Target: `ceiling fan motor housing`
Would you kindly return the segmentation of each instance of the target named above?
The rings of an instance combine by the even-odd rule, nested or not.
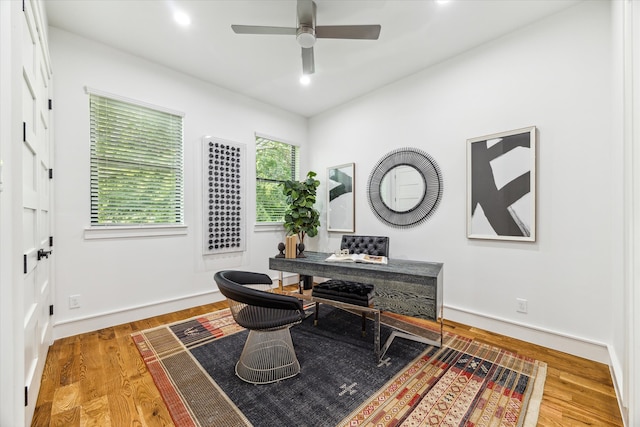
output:
[[[315,33],[315,29],[311,27],[307,26],[300,26],[297,31],[296,36],[297,41],[299,45],[303,48],[311,48],[315,44],[316,38]]]

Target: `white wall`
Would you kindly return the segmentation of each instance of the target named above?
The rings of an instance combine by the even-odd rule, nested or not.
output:
[[[55,163],[56,216],[53,247],[56,266],[56,316],[55,337],[61,337],[223,299],[212,282],[215,271],[226,268],[268,272],[268,257],[277,254],[276,244],[282,240],[282,231],[254,233],[255,211],[253,183],[255,179],[255,131],[306,146],[307,119],[257,102],[198,80],[57,29],[50,30],[50,48],[54,67]],[[184,112],[185,170],[185,215],[188,232],[183,236],[87,240],[84,232],[89,225],[89,104],[85,86],[179,111]],[[246,252],[238,254],[202,256],[201,139],[205,134],[245,144],[247,148],[247,238],[249,243]],[[68,296],[80,295],[81,308],[68,309]]]
[[[611,30],[609,2],[589,1],[565,11],[311,119],[309,134],[311,167],[323,177],[327,166],[356,162],[356,234],[389,235],[391,257],[444,262],[445,317],[608,363],[607,345],[612,341],[612,312],[620,308],[612,304],[612,282],[621,281],[620,249],[621,245],[620,224],[622,213],[620,161],[621,141],[612,139],[611,102]],[[472,240],[466,239],[466,139],[533,125],[539,130],[537,209],[538,234],[536,243]],[[424,224],[404,230],[387,227],[372,214],[366,196],[367,179],[372,167],[385,153],[402,146],[421,148],[436,159],[444,175],[444,196],[437,213]],[[340,234],[323,231],[310,243],[321,249],[332,250],[339,245]],[[529,314],[516,313],[516,298],[527,298]]]

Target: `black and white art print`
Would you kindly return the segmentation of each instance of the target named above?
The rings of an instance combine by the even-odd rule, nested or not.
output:
[[[536,193],[535,189],[536,177],[536,127],[528,127],[467,140],[467,238],[525,241],[536,241]]]
[[[349,163],[342,165],[330,167],[327,170],[327,230],[331,232],[355,232],[355,163]]]

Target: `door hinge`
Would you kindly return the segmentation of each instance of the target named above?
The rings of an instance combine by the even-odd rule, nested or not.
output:
[[[27,407],[28,405],[28,386],[25,386],[24,391],[24,406]]]
[[[27,274],[27,254],[24,254],[23,257],[23,268],[24,274]]]
[[[53,170],[51,167],[49,170],[49,179],[53,179]]]
[[[23,122],[23,142],[26,142],[26,122]]]
[[[53,247],[53,236],[49,236],[49,247]]]
[[[52,99],[48,99],[48,109],[51,110],[52,110]]]
[[[51,317],[54,313],[54,305],[50,305],[49,308],[49,314]]]

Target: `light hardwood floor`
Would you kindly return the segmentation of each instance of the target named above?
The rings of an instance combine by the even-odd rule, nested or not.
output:
[[[226,302],[220,302],[58,340],[50,347],[32,426],[173,426],[171,418],[130,336],[133,332],[184,319],[227,307]],[[549,365],[538,426],[623,426],[609,370],[605,365],[461,324],[445,320],[445,330],[465,336],[544,361]]]

